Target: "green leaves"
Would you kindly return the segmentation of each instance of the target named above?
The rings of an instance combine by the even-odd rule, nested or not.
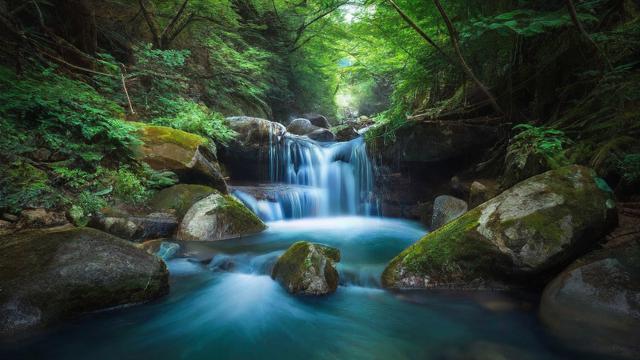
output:
[[[565,9],[551,12],[537,11],[530,9],[515,9],[510,11],[487,17],[480,17],[469,20],[468,24],[463,24],[460,35],[464,39],[479,38],[487,32],[492,31],[502,36],[518,35],[526,37],[531,37],[560,28],[568,26],[572,26],[571,18]],[[596,17],[590,14],[584,13],[579,13],[578,18],[584,24],[589,24],[597,21]]]

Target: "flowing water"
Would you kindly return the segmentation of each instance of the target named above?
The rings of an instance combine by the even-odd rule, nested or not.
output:
[[[169,260],[171,291],[169,295],[150,304],[89,315],[69,322],[34,337],[0,346],[0,358],[97,359],[402,359],[564,359],[572,356],[553,344],[536,319],[537,295],[529,296],[479,292],[467,293],[424,291],[389,292],[380,288],[380,274],[389,260],[426,233],[426,229],[414,222],[367,216],[376,214],[376,202],[372,192],[372,170],[361,138],[347,143],[323,145],[292,137],[274,144],[271,149],[272,183],[260,186],[262,199],[251,195],[248,188],[237,188],[235,194],[266,220],[289,219],[269,222],[266,232],[245,238],[206,243],[182,243],[183,250],[192,257]],[[342,259],[338,266],[341,283],[335,295],[313,298],[291,296],[269,276],[273,263],[290,245],[300,239],[322,243],[341,249]]]
[[[235,187],[234,194],[265,221],[311,217],[343,215],[361,215],[370,216],[378,214],[378,203],[373,192],[373,169],[367,155],[363,138],[359,137],[351,141],[325,144],[312,141],[304,137],[287,134],[281,139],[272,139],[269,153],[270,171],[270,184],[251,188],[253,192],[246,187]],[[280,188],[272,184],[281,184]],[[256,197],[256,192],[262,195]]]
[[[410,221],[360,217],[318,218],[269,223],[267,232],[247,238],[202,244],[181,244],[189,251],[214,257],[209,265],[184,258],[168,261],[171,274],[171,294],[151,304],[95,314],[67,323],[40,336],[11,346],[0,358],[101,359],[414,359],[566,359],[567,354],[554,351],[535,318],[535,299],[511,297],[501,293],[409,292],[395,293],[379,289],[379,276],[387,261],[424,234],[425,229]],[[324,243],[341,249],[343,258],[338,266],[342,283],[334,295],[316,298],[293,297],[267,275],[275,260],[290,244],[301,239]]]

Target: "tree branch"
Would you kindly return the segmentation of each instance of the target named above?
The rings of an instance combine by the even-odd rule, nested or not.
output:
[[[495,112],[501,115],[503,112],[495,98],[488,89],[476,76],[465,60],[460,49],[457,37],[457,32],[450,19],[446,13],[439,0],[433,0],[433,1],[445,22],[449,32],[451,41],[458,58],[459,64],[463,70],[473,81],[477,85],[487,98]]]

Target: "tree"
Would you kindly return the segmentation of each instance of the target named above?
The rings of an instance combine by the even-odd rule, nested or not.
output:
[[[184,0],[183,2],[164,29],[160,32],[160,27],[156,20],[156,17],[149,11],[145,5],[145,0],[139,0],[140,9],[152,35],[154,47],[161,49],[168,49],[172,41],[194,20],[195,12],[192,12],[187,15],[184,14],[189,0]]]

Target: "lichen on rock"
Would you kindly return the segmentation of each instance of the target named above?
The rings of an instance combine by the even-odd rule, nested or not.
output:
[[[502,288],[526,284],[530,279],[546,274],[571,261],[585,249],[594,245],[615,223],[616,215],[611,205],[612,193],[599,189],[594,171],[580,166],[569,166],[533,177],[518,184],[439,229],[427,235],[393,259],[383,273],[383,286],[397,288],[420,288],[443,287],[468,288]]]
[[[266,225],[252,212],[243,204],[232,196],[222,194],[217,191],[197,202],[187,211],[180,225],[177,235],[177,240],[190,241],[213,241],[234,238],[252,234],[258,233],[266,229]]]
[[[301,295],[324,295],[334,292],[337,288],[339,280],[338,272],[335,268],[335,263],[340,262],[340,250],[319,244],[310,243],[305,241],[301,241],[295,243],[279,258],[272,271],[272,277],[282,284],[290,293]]]

